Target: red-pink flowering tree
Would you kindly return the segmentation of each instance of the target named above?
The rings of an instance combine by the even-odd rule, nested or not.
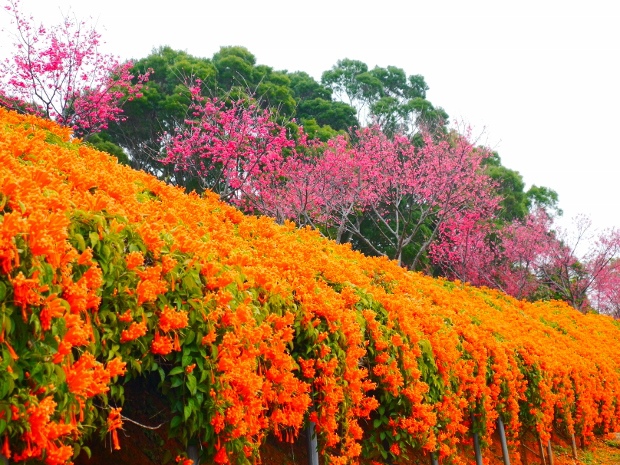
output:
[[[590,294],[590,300],[592,307],[602,313],[612,316],[617,319],[620,319],[620,258],[614,257],[598,278],[593,284]]]
[[[585,216],[577,217],[573,222],[570,230],[553,227],[552,219],[546,211],[540,209],[523,219],[504,224],[496,221],[475,221],[465,217],[452,222],[447,222],[441,227],[440,239],[433,244],[430,251],[431,258],[446,276],[481,286],[496,288],[513,296],[526,299],[553,298],[564,300],[581,312],[593,308],[603,313],[620,317],[620,231],[612,229],[593,235],[591,221]]]
[[[301,152],[302,159],[287,159],[281,171],[284,181],[277,185],[265,183],[258,191],[268,201],[262,211],[272,215],[279,207],[278,214],[290,219],[319,228],[326,235],[340,242],[351,241],[358,248],[375,255],[383,255],[397,260],[402,264],[416,269],[420,267],[429,245],[437,238],[441,225],[453,218],[466,214],[482,216],[491,214],[497,208],[497,200],[493,194],[493,183],[480,167],[487,153],[477,149],[462,136],[438,141],[429,136],[424,136],[424,145],[418,148],[406,137],[399,135],[389,138],[377,127],[359,129],[349,138],[342,136],[333,139],[310,157]]]
[[[259,195],[260,184],[255,181],[256,177],[280,176],[285,155],[292,156],[297,142],[288,136],[287,129],[274,121],[269,111],[245,100],[230,101],[201,97],[199,81],[190,90],[192,101],[185,124],[172,133],[165,134],[163,140],[166,147],[166,155],[162,162],[174,166],[174,170],[195,177],[201,189],[209,189],[217,193],[224,200],[237,205],[243,204],[249,208],[253,205],[247,200],[255,198]]]
[[[518,298],[532,298],[539,292],[541,284],[537,278],[537,274],[542,258],[549,255],[556,245],[557,240],[551,231],[551,217],[542,208],[524,217],[505,224],[498,222],[496,218],[487,218],[483,221],[470,217],[457,218],[441,226],[440,239],[432,245],[430,252],[433,263],[441,269],[443,274],[452,279],[458,279],[475,285],[495,288]]]
[[[436,239],[442,224],[457,216],[465,214],[488,215],[497,207],[497,201],[492,192],[492,181],[481,171],[481,162],[487,154],[477,149],[464,136],[435,140],[429,134],[423,135],[423,145],[417,148],[409,138],[399,135],[389,138],[377,127],[359,129],[353,136],[352,154],[341,157],[339,165],[326,158],[318,171],[330,179],[347,178],[354,189],[350,197],[335,195],[331,190],[329,196],[323,195],[333,225],[337,226],[338,238],[344,237],[343,231],[356,246],[372,254],[388,256],[413,269],[420,269],[428,248]],[[343,183],[335,182],[334,189],[340,189]],[[337,170],[338,176],[330,175]]]
[[[618,298],[618,260],[620,256],[620,231],[614,228],[597,233],[593,231],[591,219],[582,215],[574,219],[571,231],[558,227],[556,245],[542,257],[537,273],[541,283],[547,287],[551,296],[565,300],[576,309],[583,311],[593,308],[604,313],[614,314],[620,306]]]
[[[336,186],[345,179],[333,170],[328,180],[323,171],[323,157],[328,156],[329,150],[335,146],[341,146],[343,142],[343,137],[337,137],[324,143],[317,140],[308,140],[302,136],[301,142],[293,153],[282,159],[278,169],[260,172],[252,181],[252,187],[246,194],[243,205],[247,210],[259,212],[264,215],[270,216],[281,222],[288,220],[294,221],[299,227],[308,226],[318,229],[323,229],[326,224],[331,225],[331,221],[325,205],[327,200],[333,197],[338,190]],[[343,188],[339,192],[344,195],[349,195],[349,191]],[[336,154],[344,154],[345,151],[336,150]],[[339,185],[347,186],[346,182]]]
[[[413,269],[420,269],[431,244],[436,241],[442,225],[457,218],[468,216],[478,218],[489,217],[495,213],[499,200],[494,193],[492,180],[483,172],[482,163],[489,153],[474,146],[468,134],[462,135],[454,133],[440,140],[428,134],[422,134],[423,146],[417,147],[408,138],[396,135],[391,140],[374,128],[364,130],[359,134],[358,153],[366,162],[366,166],[372,166],[377,175],[373,176],[366,199],[366,215],[357,217],[350,225],[352,232],[375,253],[385,253]],[[377,231],[381,240],[370,240],[365,231]]]
[[[257,176],[254,181],[256,195],[253,202],[261,213],[281,219],[291,220],[300,226],[310,226],[319,230],[325,235],[339,242],[350,240],[349,217],[358,213],[363,209],[373,181],[376,176],[373,167],[367,165],[367,161],[360,158],[355,148],[346,136],[340,135],[323,143],[317,140],[305,141],[302,148],[284,160],[279,171]]]
[[[148,72],[138,76],[131,75],[132,62],[121,63],[114,56],[100,52],[101,35],[91,24],[65,16],[60,24],[48,27],[41,24],[37,26],[32,16],[26,16],[20,10],[20,0],[8,0],[5,8],[11,15],[15,29],[12,56],[0,63],[0,93],[4,105],[16,109],[35,111],[64,125],[72,127],[77,136],[84,137],[105,129],[109,122],[122,120],[122,107],[125,101],[139,97],[142,85],[148,78]]]

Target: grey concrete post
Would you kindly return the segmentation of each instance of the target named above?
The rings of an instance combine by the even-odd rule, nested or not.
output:
[[[571,439],[572,455],[573,459],[577,460],[577,450],[575,438],[574,432],[572,435],[571,433]]]
[[[551,443],[551,442],[549,439],[547,446],[549,461],[550,465],[554,465],[554,458]]]
[[[474,417],[472,413],[471,417],[472,425],[472,431],[474,443],[474,449],[475,453],[476,465],[483,465],[479,439],[478,434],[474,432]]]
[[[193,461],[193,465],[200,465],[199,462],[199,453],[198,446],[193,444],[187,446],[187,455],[189,459]]]
[[[539,449],[542,462],[543,465],[546,465],[544,449],[542,441],[539,435],[538,439],[539,445]]]
[[[314,422],[310,422],[306,430],[307,434],[307,443],[308,461],[309,465],[319,465],[318,449],[317,438],[315,432],[315,426]]]
[[[504,426],[503,422],[500,417],[497,418],[497,424],[501,442],[502,450],[504,465],[510,465],[509,452],[508,453],[507,443],[506,439]]]

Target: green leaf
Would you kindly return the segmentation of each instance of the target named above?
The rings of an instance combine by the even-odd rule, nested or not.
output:
[[[184,409],[184,419],[186,422],[191,415],[192,411],[192,409],[190,405],[185,405],[183,411]]]
[[[85,249],[86,251],[86,246],[84,237],[80,234],[76,232],[73,236],[73,238],[77,243],[77,249],[82,253]]]
[[[7,291],[6,290],[6,285],[2,282],[0,282],[0,301],[4,300],[6,296]]]
[[[174,416],[171,422],[171,429],[177,428],[182,422],[183,421],[181,417],[177,415],[178,416]]]
[[[134,359],[130,359],[130,363],[132,368],[140,374],[142,373],[142,365],[138,360]]]
[[[188,374],[186,384],[192,396],[196,394],[197,386],[197,384],[195,376],[191,374]]]
[[[7,395],[9,391],[9,384],[7,381],[1,380],[0,381],[0,399],[4,399]]]
[[[7,383],[6,381],[7,387],[7,391],[9,395],[13,390],[15,387],[15,382],[13,378],[14,377],[9,377]],[[21,375],[21,370],[20,372],[20,377]]]
[[[109,258],[111,254],[111,250],[109,246],[108,245],[104,245],[102,249],[102,253],[103,257],[107,259]]]
[[[4,318],[0,330],[4,328],[5,334],[9,334],[12,332],[13,326],[12,320],[9,318]],[[4,356],[5,360],[8,355]]]
[[[93,231],[89,233],[89,240],[90,238],[91,245],[93,248],[98,244],[99,240],[99,234],[96,232]]]
[[[205,429],[203,437],[203,442],[207,442],[207,443],[211,441],[213,436],[213,430],[211,426],[210,428],[210,425],[205,428]]]
[[[174,367],[169,373],[169,376],[173,376],[183,372],[184,370],[184,368],[180,366],[176,366],[178,367]]]

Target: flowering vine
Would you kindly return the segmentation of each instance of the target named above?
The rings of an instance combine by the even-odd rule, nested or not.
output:
[[[279,225],[269,218],[245,216],[213,195],[186,194],[143,173],[118,165],[114,159],[72,140],[70,130],[47,120],[0,109],[0,452],[14,462],[36,459],[51,465],[70,463],[76,446],[85,443],[84,431],[95,430],[110,436],[114,447],[121,447],[123,381],[151,374],[159,379],[158,391],[169,400],[169,431],[184,443],[199,443],[203,459],[218,463],[244,463],[257,457],[267,435],[293,442],[310,420],[315,423],[321,453],[328,463],[404,463],[433,452],[443,459],[470,443],[472,427],[487,445],[501,416],[513,447],[527,428],[546,440],[556,427],[590,440],[596,434],[618,428],[620,382],[618,325],[609,317],[580,313],[558,301],[526,303],[496,291],[410,273],[386,258],[370,258],[290,223]],[[176,462],[188,463],[180,452]]]

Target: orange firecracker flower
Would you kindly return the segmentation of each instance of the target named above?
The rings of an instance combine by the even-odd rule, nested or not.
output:
[[[142,322],[133,322],[127,330],[122,330],[121,335],[120,342],[126,342],[131,341],[143,336],[147,333],[147,328],[146,324],[143,320]]]
[[[213,343],[216,339],[217,335],[214,329],[210,330],[208,334],[204,336],[201,340],[201,344],[204,345]]]
[[[233,456],[254,454],[266,433],[291,440],[309,416],[324,439],[325,454],[334,464],[359,463],[363,431],[359,425],[379,408],[379,396],[393,396],[395,401],[385,405],[386,433],[444,457],[453,456],[470,428],[469,412],[474,407],[480,433],[488,443],[500,412],[513,439],[526,423],[546,441],[557,422],[589,441],[597,431],[619,429],[620,333],[613,320],[602,315],[582,314],[560,302],[519,302],[502,293],[412,273],[384,258],[371,258],[320,237],[318,232],[251,216],[220,202],[216,193],[188,195],[147,175],[119,165],[114,159],[83,145],[55,123],[0,109],[0,267],[8,311],[29,326],[31,341],[18,341],[8,325],[0,336],[0,348],[8,352],[6,370],[16,369],[17,351],[34,350],[20,368],[27,373],[29,360],[48,360],[62,367],[70,411],[58,410],[50,387],[58,378],[38,384],[42,374],[16,381],[16,393],[30,392],[29,402],[11,407],[11,419],[26,423],[21,435],[12,430],[13,451],[5,431],[3,452],[14,462],[33,459],[55,465],[71,461],[71,441],[77,441],[89,397],[102,394],[127,368],[120,357],[102,364],[91,353],[91,344],[152,340],[150,347],[135,343],[135,358],[146,365],[154,359],[143,352],[165,356],[184,347],[213,355],[213,366],[207,367],[209,400],[217,405],[211,424],[218,436],[211,448],[216,463],[228,463],[227,451]],[[77,231],[90,224],[93,237],[111,246],[96,254],[75,249]],[[100,303],[111,296],[113,308],[122,309],[116,325],[98,314]],[[116,449],[121,425],[120,409],[111,410],[107,423]],[[143,242],[149,253],[126,252],[127,234]],[[199,334],[186,331],[190,317],[205,321]],[[406,452],[394,443],[389,452],[400,457]],[[188,279],[195,270],[201,270],[199,280]],[[189,459],[179,456],[176,463],[189,465]],[[188,377],[196,368],[193,363],[185,368]],[[135,322],[133,315],[144,313],[143,322]],[[151,192],[157,200],[145,200],[144,192]],[[109,250],[110,261],[98,263]],[[44,331],[57,330],[52,340]],[[294,352],[309,360],[292,359]]]
[[[152,342],[151,347],[151,352],[155,354],[164,355],[168,355],[173,349],[173,343],[172,338],[166,335],[161,335],[160,333],[156,333]]]
[[[144,261],[144,257],[142,253],[140,252],[135,251],[133,252],[129,252],[125,257],[128,269],[131,270],[139,266],[143,265]]]
[[[3,456],[10,460],[11,457],[11,451],[9,442],[9,438],[8,434],[5,434],[5,436],[2,449],[1,451]]]
[[[185,311],[176,311],[166,305],[160,314],[159,319],[159,329],[163,332],[168,332],[172,330],[180,329],[185,328],[188,324],[188,313]]]
[[[121,412],[122,408],[113,408],[111,409],[107,420],[108,430],[111,434],[113,443],[114,450],[120,450],[120,446],[118,438],[118,430],[122,428],[122,421]]]
[[[41,323],[41,325],[44,330],[48,330],[51,328],[51,324],[52,318],[59,318],[63,316],[66,310],[60,298],[58,298],[56,293],[55,293],[48,296],[45,300],[39,316]]]
[[[119,320],[123,322],[131,322],[133,319],[132,313],[130,309],[127,309],[123,314],[118,317]]]
[[[117,357],[106,363],[106,368],[110,377],[112,378],[116,376],[123,376],[126,372],[126,362],[122,361],[121,357]]]

